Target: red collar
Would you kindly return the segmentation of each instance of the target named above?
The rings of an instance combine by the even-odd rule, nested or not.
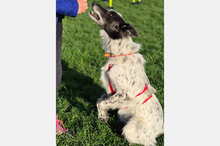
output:
[[[105,53],[104,57],[117,57],[131,55],[135,53],[136,52],[133,52],[131,53],[119,55],[115,55],[110,53]]]

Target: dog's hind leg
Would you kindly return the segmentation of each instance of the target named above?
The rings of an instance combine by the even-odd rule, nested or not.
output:
[[[109,115],[108,117],[108,112],[106,112],[110,109],[114,109],[112,110],[119,108],[122,102],[127,98],[126,94],[115,93],[115,94],[109,97],[110,98],[104,98],[107,96],[103,95],[97,100],[98,117],[98,120],[100,120],[106,123],[108,121]]]
[[[146,131],[147,127],[143,124],[146,124],[146,122],[144,118],[140,117],[132,117],[128,122],[123,129],[122,136],[123,134],[125,138],[128,142],[132,143],[141,144],[145,146],[154,146],[156,142],[155,136],[151,135],[150,131]]]

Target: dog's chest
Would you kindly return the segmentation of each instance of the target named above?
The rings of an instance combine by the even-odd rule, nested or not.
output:
[[[107,92],[108,93],[113,92],[109,89],[112,88],[112,90],[117,90],[115,84],[114,80],[115,81],[117,77],[117,76],[120,72],[120,67],[118,66],[120,66],[117,61],[113,60],[114,61],[108,60],[106,64],[101,68],[101,80],[103,85]],[[110,87],[111,86],[113,87]]]

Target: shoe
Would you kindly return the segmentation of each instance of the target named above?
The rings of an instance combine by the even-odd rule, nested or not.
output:
[[[62,121],[58,119],[58,114],[56,114],[56,133],[57,135],[64,134],[65,134],[66,130],[67,131],[65,127],[66,126],[64,126]]]

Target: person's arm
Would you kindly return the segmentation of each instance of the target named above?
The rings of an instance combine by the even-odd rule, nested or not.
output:
[[[79,4],[78,4],[77,0],[56,0],[56,14],[64,16],[67,16],[76,17],[78,13],[79,8]]]

